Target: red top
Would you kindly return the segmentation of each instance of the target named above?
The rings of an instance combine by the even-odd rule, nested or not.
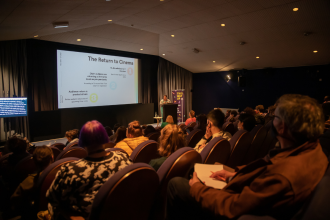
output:
[[[194,122],[196,122],[196,118],[195,117],[193,118],[188,118],[185,123],[186,127],[187,125],[188,127],[189,123]]]

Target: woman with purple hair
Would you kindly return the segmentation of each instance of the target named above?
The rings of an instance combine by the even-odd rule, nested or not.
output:
[[[58,215],[81,216],[87,218],[91,210],[91,209],[95,195],[103,184],[118,171],[131,164],[126,154],[119,152],[106,152],[101,145],[110,142],[106,131],[102,124],[94,120],[86,123],[82,128],[80,132],[79,142],[78,146],[85,148],[88,152],[88,157],[63,165],[55,178],[46,195],[49,202],[49,211],[52,216],[52,219],[57,219]]]

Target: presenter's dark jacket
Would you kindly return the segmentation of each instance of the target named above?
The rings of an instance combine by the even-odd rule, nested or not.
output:
[[[257,160],[245,166],[238,167],[238,172],[223,190],[218,190],[206,186],[201,183],[195,183],[190,189],[190,194],[203,208],[211,211],[217,216],[224,216],[230,218],[236,218],[244,214],[265,215],[269,215],[279,219],[287,219],[297,212],[303,203],[308,197],[322,178],[328,166],[328,161],[322,150],[319,142],[306,143],[298,147],[285,149],[273,150],[263,159]]]

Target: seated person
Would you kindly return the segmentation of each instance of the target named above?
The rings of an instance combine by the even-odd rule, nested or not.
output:
[[[161,124],[161,128],[163,128],[167,125],[170,124],[174,124],[174,121],[172,116],[170,115],[168,115],[166,119],[166,122],[164,122]]]
[[[35,214],[35,210],[33,209],[34,199],[38,199],[35,197],[36,189],[36,185],[38,181],[39,177],[44,169],[50,165],[54,160],[53,152],[51,148],[46,146],[40,146],[35,149],[33,155],[33,159],[36,165],[37,169],[36,173],[29,175],[17,188],[13,195],[11,196],[10,201],[12,207],[16,214],[21,215],[22,219],[33,219]]]
[[[114,134],[113,135],[109,137],[109,141],[115,142],[116,136],[116,132],[117,130],[121,125],[117,123],[116,125],[115,123],[113,130]]]
[[[243,113],[242,115],[241,113],[238,119],[239,123],[238,121],[238,130],[245,130],[249,132],[255,127],[256,123],[255,117],[254,116],[249,114]]]
[[[231,110],[228,109],[226,112],[225,116],[225,120],[228,120],[226,119],[230,117]],[[221,110],[220,107],[219,110]]]
[[[79,130],[77,129],[72,129],[74,130],[70,130],[65,133],[65,136],[67,139],[66,147],[67,146],[72,143],[74,142],[78,142],[79,141],[78,137],[79,139]]]
[[[290,219],[301,207],[323,177],[329,163],[317,139],[323,133],[323,113],[317,101],[307,96],[299,95],[284,95],[278,101],[278,105],[276,109],[272,129],[280,143],[281,149],[274,149],[264,158],[255,161],[245,166],[237,167],[237,172],[233,173],[223,170],[212,173],[210,177],[229,182],[221,191],[202,184],[195,173],[190,181],[179,177],[174,178],[169,182],[167,200],[167,219],[220,219],[225,218],[235,219],[244,214],[267,215],[277,219]]]
[[[156,132],[156,130],[153,126],[149,125],[148,125],[144,131],[143,134],[144,132],[144,136],[146,136],[151,133]]]
[[[109,138],[114,134],[111,128],[112,127],[106,126],[105,129],[107,133]]]
[[[196,119],[196,129],[199,129],[202,130],[205,134],[206,130],[207,122],[207,118],[205,114],[201,114],[197,116]]]
[[[108,152],[104,150],[102,145],[109,142],[108,136],[102,124],[94,120],[86,123],[81,130],[79,140],[79,146],[84,147],[88,153],[88,157],[72,162],[66,164],[61,167],[46,194],[46,196],[49,202],[49,212],[54,220],[55,219],[62,215],[68,219],[72,216],[80,216],[86,219],[89,215],[95,196],[102,185],[118,171],[131,164],[125,153],[116,151]]]
[[[187,126],[192,122],[196,122],[195,113],[192,109],[189,113],[189,118],[186,120],[185,125]]]
[[[173,153],[177,150],[185,146],[185,141],[184,139],[182,130],[178,126],[173,124],[168,124],[170,125],[165,126],[165,128],[161,130],[161,135],[159,139],[159,143],[160,143],[158,151],[161,158],[154,159],[150,161],[149,165],[151,166],[157,171],[167,158]]]
[[[330,96],[325,96],[324,101],[322,105],[323,113],[324,111],[325,121],[326,121],[330,119]]]
[[[264,125],[265,121],[264,117],[263,116],[263,115],[255,113],[257,112],[252,109],[253,108],[248,107],[244,109],[245,114],[246,113],[254,116],[256,121],[256,124],[260,124]]]
[[[126,151],[129,156],[130,156],[133,151],[139,144],[148,140],[150,140],[148,138],[143,136],[141,127],[139,121],[134,121],[130,123],[129,124],[126,133],[127,138],[126,138],[119,142],[115,145],[115,148],[120,148]]]
[[[125,139],[126,137],[127,139],[126,132],[126,128],[125,126],[121,126],[117,129],[116,133],[116,137],[114,143],[117,143]]]
[[[275,104],[274,106],[270,106],[268,109],[268,113],[266,114],[264,118],[265,120],[265,126],[270,120],[271,122],[274,118],[274,113],[276,108]]]
[[[236,118],[235,118],[237,115],[238,114],[236,110],[231,110],[230,115],[226,120],[227,122],[231,121],[229,122],[235,122],[236,120]]]
[[[264,111],[264,106],[262,105],[257,105],[256,108],[255,113],[256,111],[256,115],[257,114],[263,115]]]
[[[208,143],[211,140],[216,137],[222,137],[228,140],[229,141],[232,137],[230,133],[225,131],[222,131],[222,127],[224,123],[224,114],[221,110],[215,109],[217,110],[212,110],[208,113],[207,118],[207,124],[206,131],[204,136],[196,145],[194,149],[198,152],[200,153]]]

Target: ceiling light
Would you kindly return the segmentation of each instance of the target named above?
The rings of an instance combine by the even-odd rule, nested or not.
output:
[[[175,35],[171,35],[171,37],[175,37]]]
[[[162,55],[165,56],[165,54]]]
[[[312,51],[315,53],[319,52],[315,50],[316,51]]]
[[[221,24],[221,26],[225,26],[225,24]]]
[[[142,51],[143,49],[144,48],[139,49]]]
[[[54,24],[53,22],[53,27],[56,28],[64,28],[69,27],[69,23],[67,22],[55,22]]]
[[[230,80],[231,79],[229,75],[227,75],[227,78]]]
[[[216,61],[213,61],[214,64]]]
[[[297,8],[293,8],[293,11],[298,11],[300,9]]]
[[[38,37],[38,35],[36,35],[33,37]]]
[[[165,0],[161,0],[159,1],[163,1]]]
[[[256,58],[259,59],[258,55]]]
[[[108,20],[108,22],[111,22],[113,20]]]
[[[77,39],[77,41],[81,41],[81,39]]]

